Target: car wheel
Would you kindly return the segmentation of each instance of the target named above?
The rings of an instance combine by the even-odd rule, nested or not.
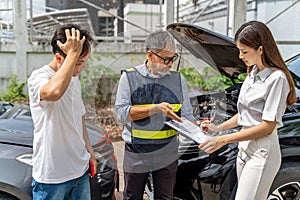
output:
[[[268,200],[296,200],[300,199],[300,168],[299,163],[293,162],[289,162],[287,163],[283,163],[277,175],[276,176],[274,181],[271,187],[269,195]]]
[[[7,193],[3,192],[0,191],[0,200],[19,200],[19,199]]]

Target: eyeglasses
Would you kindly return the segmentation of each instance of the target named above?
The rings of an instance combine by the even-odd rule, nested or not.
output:
[[[160,56],[156,53],[153,51],[151,51],[154,55],[163,60],[165,65],[169,64],[171,61],[174,62],[177,60],[178,56],[178,54],[174,53],[176,54],[172,57],[170,57],[164,58]]]

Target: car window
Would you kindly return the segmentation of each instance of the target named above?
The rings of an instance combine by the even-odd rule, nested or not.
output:
[[[26,109],[19,109],[14,116],[14,119],[26,120],[31,121],[32,119],[30,110]]]
[[[0,100],[0,116],[9,110],[9,109],[13,107],[13,104],[5,102],[1,102]]]
[[[299,55],[295,57],[290,60],[287,61],[287,64],[290,71],[291,71],[299,77],[300,77],[300,53]]]
[[[300,54],[297,55],[286,61],[286,63],[289,69],[290,70],[293,77],[296,89],[296,93],[299,98],[300,96]]]
[[[0,103],[0,115],[2,115],[6,110],[2,103]]]

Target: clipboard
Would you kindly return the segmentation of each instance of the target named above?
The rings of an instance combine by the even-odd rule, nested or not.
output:
[[[184,118],[182,118],[182,122],[180,122],[173,120],[168,121],[164,122],[166,124],[177,131],[184,136],[192,140],[198,144],[200,144],[205,141],[209,138],[213,137],[213,136],[209,134],[205,134],[199,127],[190,121]]]

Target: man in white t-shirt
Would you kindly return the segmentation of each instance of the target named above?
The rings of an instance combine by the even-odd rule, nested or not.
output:
[[[97,162],[95,158],[93,149],[90,143],[83,117],[86,111],[81,96],[81,87],[77,75],[86,68],[86,63],[89,57],[91,51],[90,44],[93,40],[88,31],[82,29],[78,25],[68,24],[59,27],[55,32],[51,42],[53,50],[54,56],[50,63],[32,72],[28,81],[30,104],[34,126],[33,154],[32,187],[33,199],[63,199],[86,200],[90,199],[90,189],[88,171],[89,165],[89,161],[93,162],[95,171],[97,166]]]

